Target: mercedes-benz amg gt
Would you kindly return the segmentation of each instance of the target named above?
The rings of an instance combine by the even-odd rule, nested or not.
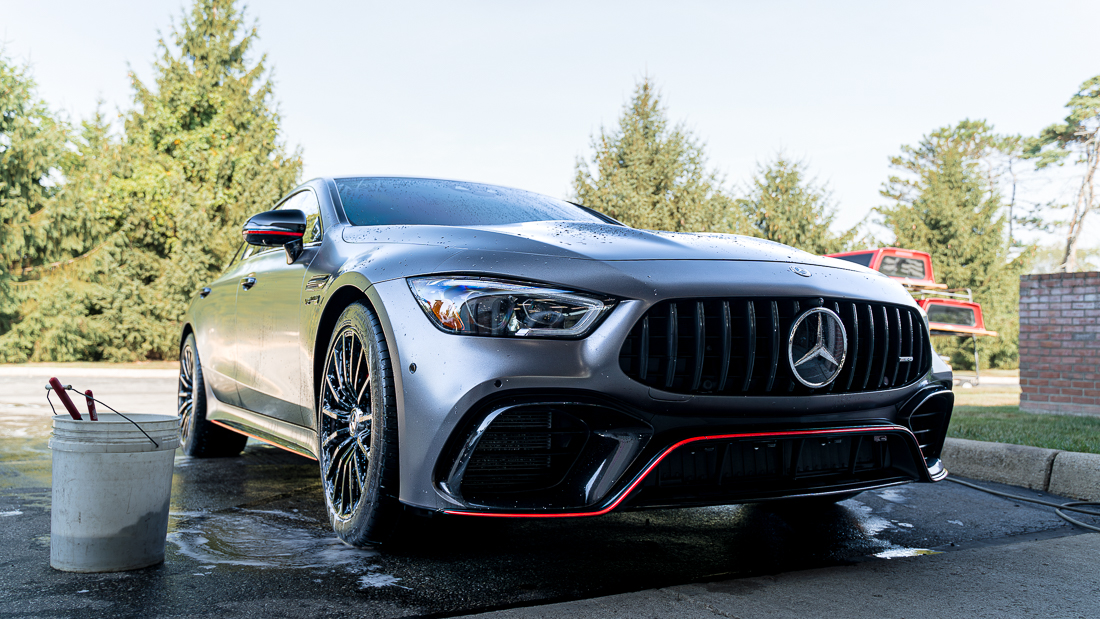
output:
[[[746,236],[639,231],[583,206],[525,191],[468,182],[413,178],[351,177],[313,179],[243,225],[244,243],[221,275],[194,294],[181,331],[180,416],[184,452],[197,457],[237,455],[248,435],[317,460],[330,520],[341,539],[356,545],[383,541],[406,510],[476,517],[587,517],[616,510],[786,500],[827,501],[894,484],[937,481],[947,475],[939,457],[953,406],[949,368],[931,351],[925,314],[901,286],[871,269]]]

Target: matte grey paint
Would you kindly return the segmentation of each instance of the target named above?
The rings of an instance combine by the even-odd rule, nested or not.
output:
[[[517,389],[572,389],[605,394],[652,414],[683,416],[703,426],[736,420],[748,423],[858,422],[872,419],[897,422],[897,407],[928,383],[923,380],[906,388],[869,393],[791,397],[682,396],[652,389],[625,377],[618,365],[618,352],[633,323],[652,305],[664,299],[707,296],[817,296],[917,306],[908,293],[895,281],[854,263],[816,256],[768,241],[727,235],[660,233],[592,223],[546,222],[482,227],[393,226],[356,228],[346,224],[332,180],[318,178],[303,185],[317,194],[326,231],[323,243],[303,256],[271,288],[272,293],[297,301],[297,322],[268,321],[246,326],[241,321],[267,315],[255,302],[245,301],[250,315],[233,317],[229,299],[262,290],[275,277],[248,262],[235,264],[209,286],[214,291],[203,300],[195,293],[186,323],[193,325],[211,393],[212,418],[226,419],[308,452],[317,450],[313,362],[319,318],[336,292],[349,285],[364,293],[382,321],[394,367],[400,441],[400,501],[433,510],[460,507],[433,484],[432,473],[450,435],[473,404],[486,397]],[[619,297],[622,301],[590,336],[581,340],[534,340],[460,336],[443,333],[431,324],[414,299],[404,278],[438,273],[469,274],[542,282]],[[247,338],[271,337],[280,356],[261,361]],[[306,305],[305,282],[318,274],[335,276],[321,290],[308,293],[321,298]],[[237,280],[255,270],[257,282],[252,291],[240,291]],[[226,358],[234,346],[252,355],[236,367]],[[789,270],[794,263],[812,273],[807,279]]]

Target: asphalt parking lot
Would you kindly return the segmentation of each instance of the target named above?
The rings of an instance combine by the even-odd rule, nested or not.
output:
[[[996,497],[953,484],[912,485],[865,493],[833,507],[796,511],[763,505],[619,513],[592,519],[537,521],[455,518],[409,518],[397,543],[380,551],[346,548],[330,533],[315,462],[252,441],[240,458],[200,460],[177,455],[167,556],[163,565],[132,572],[82,575],[59,572],[49,568],[50,494],[49,410],[42,387],[47,376],[0,374],[0,616],[39,617],[88,615],[128,617],[231,616],[391,617],[424,615],[451,616],[491,610],[530,607],[550,609],[539,605],[702,583],[744,582],[842,566],[869,566],[878,572],[903,563],[910,572],[935,563],[936,553],[977,552],[1036,541],[1074,546],[1098,537],[1071,527],[1046,508]],[[124,412],[174,413],[175,378],[167,376],[70,376],[62,380],[89,389]],[[1097,577],[1095,572],[1059,595],[1069,616],[1096,616]],[[1046,576],[1067,584],[1083,577],[1078,573]],[[560,616],[582,612],[566,604]],[[929,574],[932,583],[947,575]]]

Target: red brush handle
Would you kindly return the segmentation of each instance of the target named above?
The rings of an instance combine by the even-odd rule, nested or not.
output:
[[[95,403],[92,390],[85,390],[86,402],[90,418],[93,421],[98,421],[98,417],[96,412]]]
[[[75,420],[83,420],[80,414],[64,388],[56,377],[49,378],[49,383],[52,388],[57,394],[62,403],[65,407],[70,415]]]

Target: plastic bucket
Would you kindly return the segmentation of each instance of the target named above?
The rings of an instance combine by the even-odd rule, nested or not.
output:
[[[178,418],[164,415],[127,414],[141,429],[116,414],[99,414],[99,421],[77,421],[66,415],[53,416],[53,434],[49,442],[52,455],[51,566],[60,570],[74,572],[106,572],[138,569],[164,562],[174,454],[179,444]]]

